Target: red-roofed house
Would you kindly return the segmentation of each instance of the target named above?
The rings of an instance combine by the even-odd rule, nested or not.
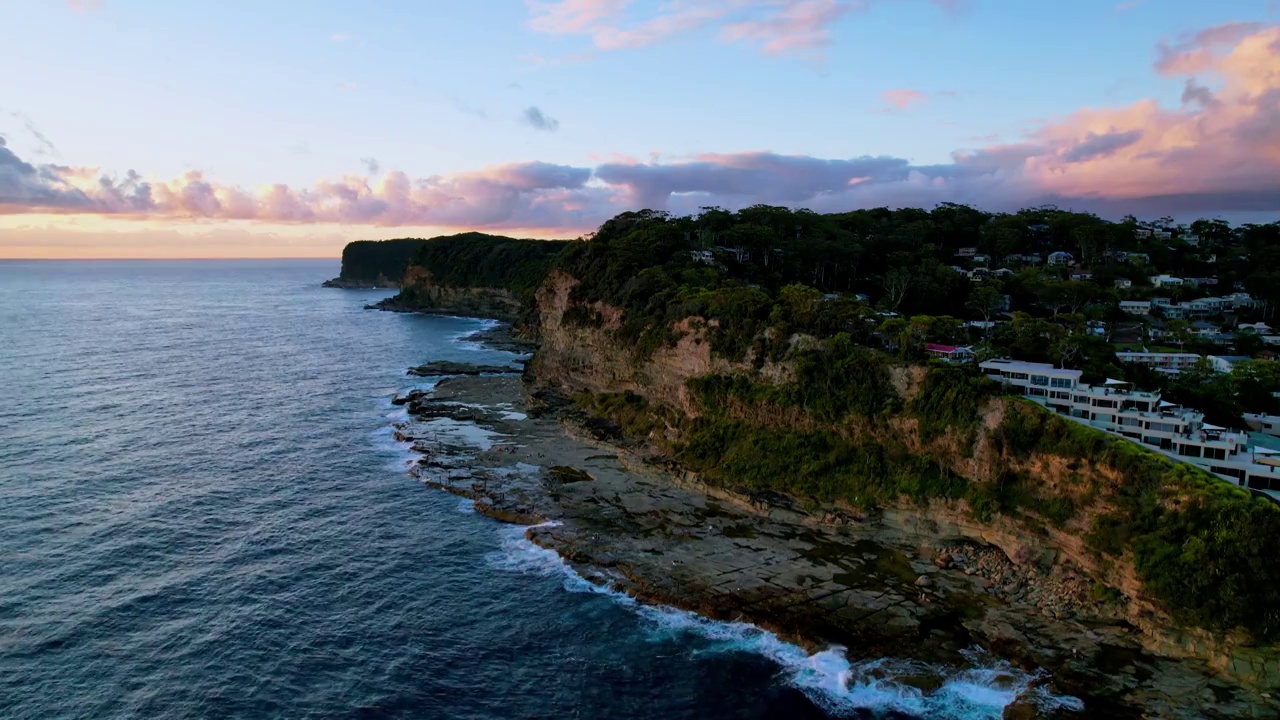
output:
[[[969,362],[975,359],[975,355],[971,348],[966,346],[955,346],[935,344],[927,344],[925,347],[926,352],[932,357],[940,359],[946,362],[955,363],[962,363]]]

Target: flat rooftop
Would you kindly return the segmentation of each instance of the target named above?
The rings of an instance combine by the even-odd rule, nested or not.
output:
[[[1002,359],[994,359],[980,363],[980,368],[987,370],[995,370],[1006,372],[1033,373],[1037,374],[1052,375],[1059,377],[1068,377],[1077,379],[1081,376],[1083,371],[1057,368],[1047,363],[1039,363]]]

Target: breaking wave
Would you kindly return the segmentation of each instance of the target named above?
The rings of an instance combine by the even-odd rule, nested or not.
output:
[[[1084,704],[1077,698],[1052,694],[1044,686],[1044,672],[1027,673],[976,648],[965,652],[965,667],[948,667],[890,658],[850,662],[843,647],[835,646],[813,654],[749,623],[716,621],[677,608],[645,604],[621,592],[582,577],[555,552],[541,547],[525,538],[526,526],[501,528],[501,547],[485,556],[491,567],[504,571],[560,578],[566,591],[601,595],[632,611],[644,621],[646,636],[654,643],[693,637],[702,641],[699,653],[750,653],[766,657],[779,666],[786,681],[831,715],[850,716],[862,713],[895,713],[950,720],[994,720],[1000,718],[1005,707],[1022,697],[1046,711],[1057,709],[1082,710]]]

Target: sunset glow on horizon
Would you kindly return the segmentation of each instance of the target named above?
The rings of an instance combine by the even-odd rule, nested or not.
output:
[[[477,9],[474,3],[443,3],[427,11],[408,1],[323,10],[293,2],[272,6],[273,23],[251,2],[179,8],[126,0],[26,3],[0,30],[0,60],[22,69],[0,98],[0,258],[237,257],[336,257],[350,240],[445,234],[472,230],[537,238],[578,237],[621,211],[651,208],[686,214],[705,206],[785,205],[825,212],[957,202],[1001,212],[1044,203],[1102,215],[1270,221],[1280,217],[1280,4],[1264,0],[1223,3],[1090,1],[1052,6],[1000,0],[689,0],[512,0]]]

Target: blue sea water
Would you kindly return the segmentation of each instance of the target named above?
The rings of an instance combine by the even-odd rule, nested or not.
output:
[[[392,396],[411,385],[404,369],[431,359],[498,363],[511,356],[458,341],[482,321],[367,311],[362,306],[388,293],[322,289],[319,282],[338,273],[336,261],[203,261],[195,262],[0,262],[0,718],[820,718],[834,715],[993,718],[1029,679],[989,661],[956,671],[940,691],[927,696],[892,682],[884,663],[848,664],[836,649],[812,657],[750,626],[707,622],[683,612],[643,606],[580,580],[552,554],[524,542],[520,530],[476,515],[455,497],[422,486],[405,475],[406,451],[391,440]]]

